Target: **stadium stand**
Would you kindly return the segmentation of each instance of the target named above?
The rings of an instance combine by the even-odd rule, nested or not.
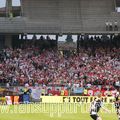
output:
[[[100,0],[94,1],[96,0],[85,0],[87,1],[81,0],[74,0],[76,1],[68,0],[60,1],[60,2],[52,0],[53,1],[44,1],[40,0],[42,1],[37,1],[33,3],[29,1],[29,3],[30,4],[25,4],[28,3],[27,1],[25,1],[23,2],[24,16],[28,17],[30,21],[34,19],[34,21],[39,20],[39,25],[44,25],[44,22],[47,26],[48,24],[49,23],[57,23],[59,30],[60,30],[67,33],[70,32],[77,33],[83,31],[81,32],[85,32],[96,31],[101,32],[105,31],[105,23],[108,19],[109,20],[114,23],[115,19],[112,15],[111,17],[111,13],[115,11],[115,7],[114,0],[109,0],[111,1],[106,0],[98,1]],[[47,12],[45,11],[48,10],[49,8],[49,12]],[[46,10],[42,10],[45,9],[45,8],[47,7],[47,9]],[[32,6],[36,6],[35,8]],[[48,19],[49,21],[48,23],[47,21]],[[40,11],[42,12],[37,12]],[[116,20],[118,20],[117,18]],[[32,10],[34,11],[31,11]],[[54,27],[54,24],[53,25]]]
[[[10,18],[0,17],[0,33],[21,33],[22,30],[25,34],[25,25],[26,27],[25,23],[25,19],[23,18],[11,18],[13,19]]]
[[[32,86],[38,85],[45,86],[60,86],[69,87],[74,86],[81,87],[85,88],[90,87],[92,88],[101,87],[101,89],[106,89],[105,84],[109,89],[113,89],[116,87],[116,83],[119,82],[120,76],[120,67],[119,63],[120,55],[119,53],[120,49],[119,27],[120,25],[119,21],[120,15],[116,10],[116,4],[114,0],[63,0],[59,1],[53,0],[21,0],[21,6],[17,7],[12,7],[13,12],[8,9],[6,17],[0,17],[0,49],[5,48],[1,51],[0,60],[0,73],[1,85],[6,85],[7,89],[11,86],[25,86],[26,84]],[[77,53],[70,49],[69,52],[56,50],[57,48],[57,42],[59,35],[61,36],[64,34],[70,34],[72,37],[72,34],[76,34],[77,38]],[[27,40],[27,34],[43,34],[47,35],[51,34],[56,35],[56,41],[45,39],[42,37],[38,39]],[[89,35],[100,35],[103,37],[89,37]],[[5,12],[3,8],[1,8],[1,15]],[[20,16],[14,16],[14,14],[17,14],[20,13]],[[51,48],[52,45],[56,47],[54,51],[53,47]],[[6,7],[11,8],[10,4]],[[19,39],[20,34],[23,38]],[[105,36],[103,36],[108,34],[109,38]],[[45,49],[48,47],[49,49]]]
[[[107,38],[106,41],[104,37],[92,37],[88,38],[80,39],[80,46],[79,50],[80,52],[78,54],[74,52],[69,53],[64,51],[63,53],[59,51],[53,50],[55,49],[42,50],[39,48],[39,44],[34,44],[35,40],[31,41],[33,42],[22,43],[22,48],[15,49],[11,49],[7,48],[2,51],[0,56],[0,75],[1,73],[0,79],[1,85],[7,85],[7,87],[12,86],[19,86],[17,85],[24,86],[25,84],[29,84],[31,86],[37,85],[48,86],[64,86],[69,85],[71,86],[76,85],[74,86],[89,88],[101,86],[103,90],[104,89],[107,89],[106,86],[113,90],[116,85],[116,82],[118,82],[120,77],[120,66],[119,62],[120,58],[120,45],[119,36],[114,36],[113,39]]]
[[[108,33],[108,31],[106,32],[105,24],[107,20],[108,21],[114,23],[115,21],[119,21],[120,16],[116,11],[116,4],[114,0],[101,0],[103,1],[95,0],[73,0],[75,1],[69,0],[63,0],[59,1],[51,0],[52,1],[46,0],[35,0],[33,3],[33,0],[23,0],[21,3],[21,7],[22,8],[13,6],[13,11],[16,11],[16,13],[20,12],[21,9],[21,15],[23,15],[19,18],[22,22],[24,18],[24,21],[25,25],[19,31],[15,30],[16,33],[21,32],[19,33],[24,33],[25,30],[27,34],[28,33],[46,33],[50,34],[57,33],[57,34],[62,33],[70,33],[70,32],[75,34],[80,33]],[[6,24],[12,29],[7,29],[6,27],[4,32],[11,32],[11,30],[14,29],[14,25],[10,27],[9,25],[9,21],[6,21]],[[19,26],[23,26],[24,25],[20,22],[13,19],[15,18],[11,18],[14,24],[14,20]],[[113,31],[109,31],[110,33],[114,33],[114,29]],[[2,25],[4,22],[0,21]],[[119,24],[119,22],[118,22],[118,26]]]

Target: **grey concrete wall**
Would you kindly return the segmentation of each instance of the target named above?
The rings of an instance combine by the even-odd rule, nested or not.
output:
[[[114,21],[118,21],[118,26],[120,26],[120,21],[119,23],[120,15],[120,14],[116,13],[115,12],[115,5],[114,0],[22,0],[22,3],[23,17],[17,18],[0,18],[0,33],[54,33],[92,33],[90,32],[95,33],[93,32],[100,33],[98,32],[105,33],[106,31],[105,26],[105,22],[108,21],[114,23]],[[115,31],[109,31],[113,33]]]

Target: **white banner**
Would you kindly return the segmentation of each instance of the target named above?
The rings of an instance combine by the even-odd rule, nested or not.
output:
[[[40,87],[34,87],[36,88],[31,88],[32,92],[31,95],[33,99],[39,100],[41,95],[41,91]]]

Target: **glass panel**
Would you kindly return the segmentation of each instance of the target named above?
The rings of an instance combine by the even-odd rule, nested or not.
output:
[[[20,1],[22,0],[12,0],[12,11],[13,17],[20,17],[21,15],[21,2]]]
[[[20,0],[12,0],[12,6],[21,6]]]
[[[0,0],[0,17],[5,17],[6,15],[6,8],[5,10],[6,6],[6,0]]]
[[[2,8],[6,6],[6,0],[0,0],[0,8]]]

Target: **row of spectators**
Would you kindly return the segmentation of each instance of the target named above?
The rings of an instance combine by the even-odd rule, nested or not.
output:
[[[102,43],[101,46],[97,47],[94,48],[94,54],[95,55],[91,54],[93,51],[92,47],[87,48],[86,50],[83,46],[83,48],[79,48],[80,53],[74,53],[68,56],[64,54],[63,55],[63,51],[53,50],[55,49],[44,50],[41,52],[39,48],[35,47],[34,46],[30,47],[29,46],[23,49],[13,49],[7,48],[0,52],[0,83],[1,85],[5,85],[5,83],[7,87],[12,86],[20,85],[23,86],[27,84],[31,86],[36,86],[40,85],[45,86],[68,86],[68,88],[71,88],[72,86],[77,87],[82,87],[93,88],[100,87],[105,88],[109,88],[113,89],[115,85],[119,85],[120,79],[120,48],[112,47],[113,48],[107,47],[102,47]]]
[[[114,31],[112,30],[117,31],[118,31],[118,22],[116,21],[112,22],[108,21],[104,24],[106,24],[106,31]]]

